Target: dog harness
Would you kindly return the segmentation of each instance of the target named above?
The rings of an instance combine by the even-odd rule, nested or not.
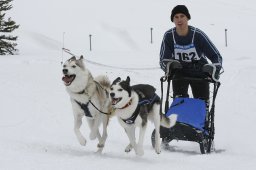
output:
[[[89,103],[98,111],[101,113],[106,115],[110,115],[112,112],[113,111],[109,112],[104,112],[99,109],[95,106],[95,103],[94,105],[90,99],[89,102],[85,104],[79,102],[75,100],[76,102],[81,108],[84,112],[86,117],[91,117],[92,119],[93,115],[92,117],[91,113],[88,108]]]
[[[139,101],[135,111],[131,117],[127,119],[121,119],[127,124],[134,124],[135,121],[140,112],[142,106],[150,105],[154,103],[157,99],[160,99],[158,95],[155,93],[153,97],[148,99],[146,98],[145,97],[143,93],[139,91],[136,91],[139,96]]]
[[[88,117],[92,118],[91,112],[90,112],[88,108],[89,102],[85,104],[79,102],[75,100],[76,102],[81,108],[84,112],[86,117]]]

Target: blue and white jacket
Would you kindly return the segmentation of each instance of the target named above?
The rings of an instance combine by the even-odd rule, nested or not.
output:
[[[200,59],[196,64],[199,65],[202,66],[208,63],[207,59],[208,59],[213,63],[217,65],[219,65],[219,70],[222,66],[222,57],[217,49],[204,32],[199,29],[192,26],[189,26],[189,31],[188,35],[184,36],[179,36],[176,31],[176,28],[171,29],[167,31],[164,35],[161,47],[160,54],[160,65],[162,70],[166,72],[166,65],[169,59],[174,59],[174,43],[173,36],[174,36],[176,43],[180,45],[186,45],[191,44],[192,39],[194,34],[194,40],[193,40],[196,51]],[[186,63],[179,61],[182,63],[184,69],[185,68],[187,67],[194,68],[190,66],[195,64],[194,62]],[[190,73],[193,72],[193,69],[190,69]],[[194,33],[195,30],[195,35]]]

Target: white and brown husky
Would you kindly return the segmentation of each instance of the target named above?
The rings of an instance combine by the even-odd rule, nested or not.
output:
[[[85,115],[90,129],[90,139],[93,140],[97,138],[99,142],[97,146],[98,148],[98,152],[102,152],[107,136],[107,127],[110,115],[107,115],[110,111],[111,104],[110,104],[108,96],[108,92],[110,85],[109,79],[105,76],[99,76],[94,79],[90,72],[85,66],[83,62],[83,57],[81,56],[79,60],[73,57],[66,61],[63,66],[63,76],[62,80],[70,97],[73,110],[74,118],[74,131],[76,136],[78,140],[81,145],[86,145],[86,140],[80,131],[80,128],[82,124],[82,119]],[[103,131],[101,135],[99,127],[102,122],[103,124]]]

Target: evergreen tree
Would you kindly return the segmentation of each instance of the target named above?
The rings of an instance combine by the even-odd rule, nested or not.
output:
[[[11,9],[12,7],[13,6],[9,4],[14,0],[0,0],[0,55],[10,54],[13,55],[15,51],[17,51],[18,50],[14,47],[18,44],[14,42],[16,41],[18,37],[16,36],[12,36],[10,33],[19,27],[19,25],[16,25],[16,22],[12,20],[10,19],[12,18],[5,19],[5,12]]]

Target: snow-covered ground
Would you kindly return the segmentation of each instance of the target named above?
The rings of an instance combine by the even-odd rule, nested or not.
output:
[[[48,169],[61,170],[79,169],[108,170],[153,169],[198,170],[233,169],[231,170],[255,169],[256,155],[255,139],[256,121],[254,96],[256,92],[256,59],[254,55],[254,48],[256,24],[254,22],[256,15],[256,2],[252,0],[241,1],[237,0],[218,0],[212,1],[196,0],[190,1],[170,0],[106,0],[76,0],[72,1],[64,0],[14,0],[13,9],[6,14],[20,24],[20,28],[14,33],[19,36],[18,47],[21,55],[9,56],[0,56],[0,104],[0,170],[7,170],[44,170]],[[189,8],[191,16],[190,24],[203,30],[215,44],[223,56],[223,65],[226,71],[221,77],[222,84],[220,88],[216,103],[216,115],[215,124],[216,128],[215,143],[216,152],[201,156],[198,144],[190,142],[178,141],[171,142],[172,149],[169,151],[163,150],[159,156],[152,150],[150,139],[153,126],[149,124],[145,138],[145,154],[141,157],[135,156],[134,152],[127,154],[124,149],[128,143],[128,139],[115,117],[111,119],[109,126],[109,135],[102,155],[95,154],[97,142],[88,139],[88,130],[86,120],[82,130],[88,140],[86,147],[79,145],[73,132],[73,117],[69,97],[61,80],[61,62],[71,57],[61,51],[63,45],[77,55],[84,55],[87,60],[92,61],[99,64],[85,63],[94,75],[107,74],[112,81],[118,76],[125,78],[130,75],[132,84],[141,83],[148,83],[157,87],[158,94],[160,94],[160,84],[159,79],[163,74],[158,65],[160,45],[164,32],[175,25],[169,19],[172,8],[178,4],[184,4]],[[225,28],[228,32],[228,47],[225,46]],[[92,51],[89,50],[89,34],[92,34]],[[150,43],[150,28],[153,28],[153,44]]]

